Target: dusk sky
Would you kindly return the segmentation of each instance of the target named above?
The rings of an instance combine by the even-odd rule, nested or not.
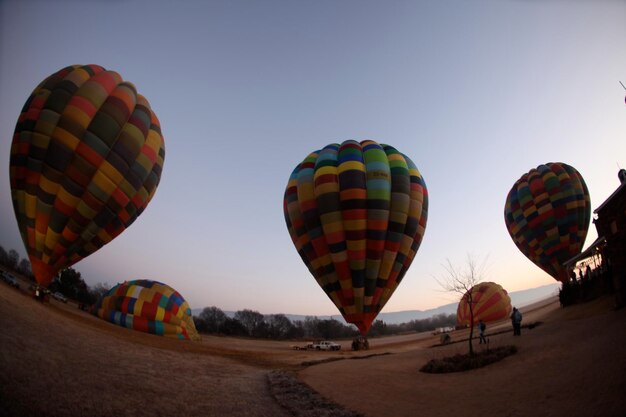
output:
[[[422,245],[409,271],[383,311],[426,309],[459,300],[441,289],[435,278],[443,277],[446,259],[461,267],[469,254],[478,260],[487,259],[484,280],[497,282],[510,292],[556,282],[519,252],[506,230],[503,213],[507,193],[518,177],[545,162],[564,162],[576,168],[587,182],[594,210],[618,187],[617,169],[626,167],[626,93],[618,81],[626,82],[626,1],[611,0],[383,1],[157,1],[153,0],[81,1],[0,0],[0,245],[26,256],[13,212],[9,180],[9,156],[13,131],[22,106],[39,81],[71,64],[97,64],[120,73],[147,98],[161,122],[166,152],[162,181],[146,211],[122,234],[94,254],[74,265],[89,285],[150,278],[173,286],[195,309],[213,305],[225,310],[254,309],[264,314],[279,313],[322,315],[339,313],[300,260],[287,232],[282,209],[283,193],[292,169],[310,153],[336,141],[372,139],[395,147],[414,161],[427,183],[430,201],[426,230]],[[585,247],[598,237],[591,224]]]

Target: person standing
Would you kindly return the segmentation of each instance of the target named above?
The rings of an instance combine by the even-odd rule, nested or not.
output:
[[[510,317],[512,321],[513,328],[513,332],[514,336],[520,336],[521,334],[521,329],[522,313],[515,307],[514,307]]]
[[[486,345],[487,341],[485,335],[486,325],[482,319],[480,320],[479,321],[478,327],[479,329],[479,344],[485,343]]]

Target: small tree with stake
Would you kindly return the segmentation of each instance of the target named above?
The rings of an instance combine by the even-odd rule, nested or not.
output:
[[[469,306],[470,314],[470,322],[469,351],[470,355],[474,355],[472,340],[473,342],[474,324],[474,309],[475,303],[471,289],[477,284],[482,281],[482,277],[484,268],[484,262],[479,265],[476,262],[470,255],[468,255],[465,269],[460,269],[456,267],[448,260],[444,266],[445,274],[441,279],[436,279],[444,291],[456,293],[461,295],[461,301],[465,300]]]

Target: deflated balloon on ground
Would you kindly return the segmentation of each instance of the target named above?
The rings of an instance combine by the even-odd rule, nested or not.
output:
[[[511,300],[506,290],[502,288],[499,284],[492,282],[484,282],[475,285],[467,292],[463,296],[457,308],[457,326],[472,326],[482,320],[486,323],[508,318],[512,310]],[[470,305],[473,309],[470,313]],[[473,313],[473,324],[472,321],[472,311]]]
[[[152,334],[182,339],[201,340],[195,327],[190,307],[186,300],[176,291],[167,285],[156,281],[146,280],[135,280],[125,282],[114,287],[93,307],[92,313],[102,319],[123,327]]]
[[[587,187],[580,173],[574,168],[564,163],[548,163],[531,170],[515,182],[506,199],[504,214],[506,226],[512,239],[522,253],[543,270],[559,281],[567,282],[568,276],[564,263],[581,252],[585,241],[591,217],[591,202]]]
[[[367,333],[374,319],[390,298],[410,266],[422,241],[426,226],[428,209],[428,195],[425,183],[415,164],[406,156],[391,146],[368,140],[360,142],[350,140],[339,144],[332,144],[310,154],[296,166],[289,179],[284,196],[284,215],[290,236],[299,254],[313,276],[347,321],[356,325],[363,335]]]
[[[64,68],[45,79],[34,90],[23,107],[15,129],[11,148],[10,167],[10,180],[13,205],[19,229],[30,259],[33,272],[38,283],[47,286],[58,272],[88,256],[113,239],[130,226],[143,211],[153,197],[160,179],[165,155],[164,144],[159,121],[147,101],[130,82],[124,81],[119,74],[96,65],[75,65]]]

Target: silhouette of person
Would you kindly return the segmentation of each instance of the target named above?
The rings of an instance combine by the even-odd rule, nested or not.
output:
[[[485,343],[486,345],[487,341],[485,335],[486,325],[482,319],[480,320],[479,321],[478,327],[479,329],[479,344]]]
[[[522,314],[515,306],[510,316],[510,317],[512,321],[513,329],[513,333],[516,337],[521,335],[521,328]]]

